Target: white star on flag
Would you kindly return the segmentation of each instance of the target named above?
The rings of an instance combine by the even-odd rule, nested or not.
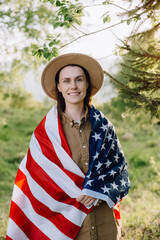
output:
[[[112,137],[111,133],[110,135],[109,133],[107,137],[105,137],[109,140],[107,141],[113,140]]]
[[[95,135],[91,137],[95,138],[95,141],[99,140],[97,139],[101,139],[100,136],[102,134],[97,134],[95,131]]]
[[[124,170],[127,170],[127,165],[125,165]]]
[[[118,162],[119,157],[117,153],[114,157],[116,162],[118,163]]]
[[[95,113],[95,115],[93,117],[97,120],[95,121],[99,120],[100,122],[99,115]]]
[[[102,122],[102,126],[99,128],[103,129],[104,132],[107,128],[107,125],[104,125]]]
[[[104,193],[108,192],[109,193],[110,188],[108,188],[105,186],[100,188],[104,191]]]
[[[91,183],[95,180],[91,180],[87,181],[87,182],[85,186],[88,185],[92,186],[92,184]]]
[[[99,169],[98,173],[99,175],[102,169]]]
[[[108,168],[112,162],[111,163],[108,159],[107,162],[105,164]]]
[[[115,198],[117,199],[117,202],[120,202],[121,199],[120,196]]]
[[[114,150],[115,146],[115,145],[116,144],[112,143],[111,149]]]
[[[102,179],[102,181],[104,181],[104,177],[107,175],[102,175],[98,177],[98,180]]]
[[[97,151],[94,157],[93,155],[93,160],[97,159],[99,154]]]
[[[110,176],[111,176],[115,177],[113,176],[117,173],[113,170],[110,171]]]
[[[119,181],[121,181],[121,185],[124,186],[125,186],[127,182],[123,179],[121,180]]]
[[[102,163],[98,162],[98,164],[94,166],[98,169],[97,170],[102,166]]]
[[[101,150],[105,149],[105,143],[103,143],[101,149]]]
[[[85,177],[90,178],[92,174],[91,170],[90,173]]]
[[[114,189],[118,190],[118,184],[117,186],[115,182],[111,183],[111,184],[113,188]]]
[[[120,171],[120,173],[123,169],[123,165],[120,167],[118,167]]]

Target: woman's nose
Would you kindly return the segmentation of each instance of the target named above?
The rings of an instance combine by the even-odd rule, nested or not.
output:
[[[74,81],[72,81],[71,84],[71,88],[73,89],[77,88],[76,82]]]

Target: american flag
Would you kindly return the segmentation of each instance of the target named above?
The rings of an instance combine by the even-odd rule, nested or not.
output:
[[[92,106],[90,111],[91,129],[91,133],[89,141],[89,157],[90,155],[89,164],[89,169],[84,181],[84,187],[82,192],[87,195],[88,195],[107,201],[109,207],[113,207],[116,204],[123,198],[127,195],[130,185],[127,168],[127,163],[124,156],[120,143],[116,134],[115,129],[111,122],[99,111]]]
[[[86,216],[95,206],[88,207],[76,201],[77,196],[86,192],[87,194],[107,201],[111,208],[115,204],[123,197],[127,194],[129,186],[126,164],[123,154],[111,123],[97,110],[92,106],[90,113],[91,124],[92,128],[90,138],[90,145],[89,149],[90,155],[90,163],[89,170],[86,176],[72,159],[72,155],[67,143],[55,105],[37,127],[32,136],[28,152],[20,164],[16,178],[12,198],[6,240],[28,240],[26,239],[34,240],[41,239],[45,240],[50,239],[62,240],[75,239]]]

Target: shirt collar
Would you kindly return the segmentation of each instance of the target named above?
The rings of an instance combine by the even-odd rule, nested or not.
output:
[[[63,112],[62,113],[62,125],[66,124],[67,122],[71,127],[76,126],[78,126],[82,124],[87,121],[89,113],[88,115],[89,110],[88,112],[88,107],[86,106],[85,112],[83,117],[81,118],[80,123],[79,125],[79,123],[75,121],[66,114]]]

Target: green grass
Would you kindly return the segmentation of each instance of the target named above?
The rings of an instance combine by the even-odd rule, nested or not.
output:
[[[131,186],[128,197],[121,202],[123,231],[122,232],[122,239],[129,240],[141,240],[160,239],[160,167],[160,125],[156,124],[154,125],[149,123],[149,117],[141,112],[136,115],[130,115],[125,118],[121,118],[120,113],[120,103],[115,104],[114,100],[111,104],[107,104],[101,107],[102,110],[114,124],[128,163],[128,168],[131,182]],[[0,180],[0,240],[5,239],[4,237],[6,233],[11,197],[16,173],[20,162],[27,151],[32,132],[40,121],[49,110],[41,107],[35,109],[30,109],[8,108],[1,108],[0,113]],[[124,137],[127,133],[128,137]]]

